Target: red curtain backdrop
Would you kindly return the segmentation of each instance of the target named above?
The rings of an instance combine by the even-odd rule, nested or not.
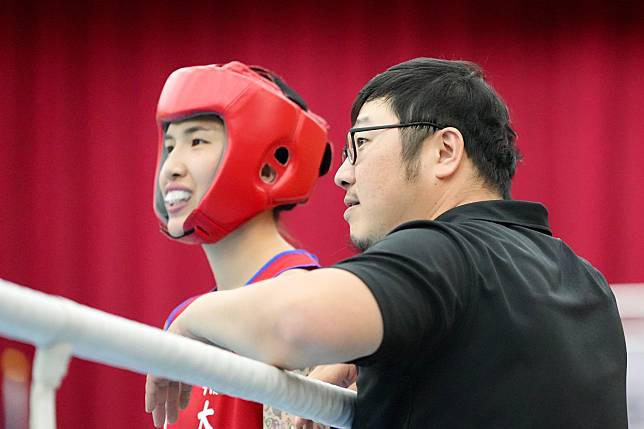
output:
[[[3,201],[0,210],[0,277],[159,327],[174,305],[189,295],[211,288],[213,282],[201,249],[171,242],[160,235],[151,204],[156,155],[155,104],[166,76],[177,67],[239,60],[271,68],[281,74],[331,124],[331,136],[338,153],[345,138],[351,102],[359,89],[373,75],[398,62],[420,55],[479,62],[509,106],[525,159],[516,174],[514,198],[543,201],[550,210],[554,232],[604,272],[610,282],[644,282],[644,235],[642,227],[644,176],[644,31],[641,6],[635,2],[480,2],[469,0],[457,2],[409,1],[381,3],[360,1],[314,7],[306,2],[194,1],[152,3],[144,1],[77,3],[5,0],[0,7],[0,188]],[[58,396],[59,428],[153,427],[143,408],[144,377],[124,371],[75,360]],[[321,180],[311,201],[285,217],[291,233],[328,264],[351,254],[343,217],[342,193],[328,176]]]

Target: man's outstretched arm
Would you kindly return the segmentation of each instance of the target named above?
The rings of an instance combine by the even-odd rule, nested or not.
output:
[[[371,354],[377,350],[383,338],[383,323],[379,308],[371,292],[359,278],[345,270],[329,268],[310,272],[283,276],[255,284],[251,287],[213,293],[202,296],[191,304],[173,324],[172,331],[220,346],[246,356],[286,369],[302,368],[323,363],[343,362]]]
[[[194,301],[170,326],[169,331],[200,340],[285,369],[302,368],[319,364],[343,362],[371,354],[377,350],[383,338],[383,320],[375,299],[367,287],[358,277],[344,270],[330,268],[283,276],[254,284],[250,287],[207,294]],[[188,404],[192,386],[147,375],[145,406],[147,412],[152,413],[155,427],[163,427],[165,422],[174,423],[180,410]]]

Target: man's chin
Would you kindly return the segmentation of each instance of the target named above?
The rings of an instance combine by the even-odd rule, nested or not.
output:
[[[361,251],[365,251],[375,243],[375,240],[372,239],[368,237],[359,237],[354,235],[350,235],[350,239],[352,244],[357,250]]]

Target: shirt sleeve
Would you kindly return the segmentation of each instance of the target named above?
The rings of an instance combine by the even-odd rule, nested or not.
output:
[[[382,343],[374,354],[359,359],[353,362],[362,366],[396,364],[405,356],[414,356],[423,348],[435,348],[448,334],[462,312],[468,300],[472,272],[456,237],[448,230],[438,227],[430,227],[433,223],[420,228],[397,229],[362,254],[340,262],[333,267],[348,271],[360,278],[370,290],[377,302],[383,319],[384,330]]]

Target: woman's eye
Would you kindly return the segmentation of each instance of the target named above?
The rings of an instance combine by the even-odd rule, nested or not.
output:
[[[166,146],[166,148],[165,148],[168,154],[172,152],[174,148],[174,146]]]
[[[201,139],[198,138],[194,138],[196,139],[192,139],[192,146],[196,146],[200,144],[207,143],[209,143],[205,140]]]

